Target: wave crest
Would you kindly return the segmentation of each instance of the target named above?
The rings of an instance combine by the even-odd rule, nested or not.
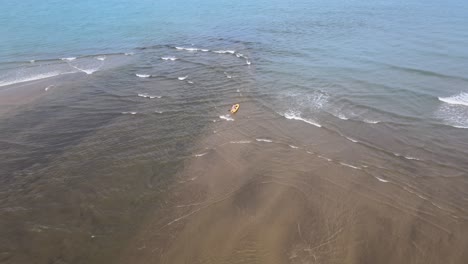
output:
[[[460,94],[449,97],[438,97],[439,100],[446,103],[456,105],[461,105],[468,106],[468,93],[462,92]]]

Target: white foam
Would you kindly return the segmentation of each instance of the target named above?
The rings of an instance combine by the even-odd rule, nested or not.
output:
[[[178,80],[182,80],[181,81],[186,79],[188,76],[184,76],[182,77],[178,77]]]
[[[223,54],[235,54],[235,50],[216,50],[218,51],[213,51],[214,53]]]
[[[52,87],[55,85],[50,85],[48,86],[43,90],[47,91]]]
[[[235,90],[239,93],[240,93],[240,89]]]
[[[319,127],[321,127],[321,125],[313,121],[308,119],[302,118],[300,113],[296,111],[288,110],[290,111],[288,111],[281,116],[283,116],[288,119],[292,120],[296,120],[305,122],[312,125]]]
[[[328,103],[329,95],[325,93],[318,91],[314,91],[311,93],[294,92],[292,91],[286,90],[284,95],[281,96],[283,97],[281,100],[286,102],[289,105],[291,105],[290,111],[296,112],[300,115],[302,111],[311,112],[316,112],[320,111],[326,107]]]
[[[61,60],[66,61],[72,61],[76,59],[76,57],[67,57],[65,58],[61,58]]]
[[[319,158],[327,160],[328,162],[332,162],[333,160],[329,158],[319,155],[318,156]]]
[[[343,114],[341,113],[337,115],[338,118],[342,120],[348,120],[348,118]]]
[[[138,113],[136,112],[120,112],[123,114],[129,114],[134,115]]]
[[[177,60],[177,58],[172,56],[168,56],[164,57],[161,57],[162,60],[168,60],[173,61]]]
[[[104,56],[100,56],[95,58],[98,60],[103,61],[107,58]]]
[[[350,141],[355,142],[353,143],[357,143],[360,142],[354,139],[349,137],[344,137]]]
[[[438,118],[442,119],[444,124],[452,127],[459,128],[464,128],[464,129],[468,128],[468,109],[465,105],[468,101],[463,101],[468,99],[468,93],[461,93],[460,95],[443,99],[447,102],[450,101],[451,103],[444,104],[440,105],[439,109],[434,113]]]
[[[299,147],[293,145],[289,145],[289,147],[294,149],[298,149]]]
[[[393,153],[394,155],[398,157],[402,157],[409,160],[421,160],[421,159],[409,156],[405,156],[401,154],[397,153]]]
[[[241,140],[239,141],[230,141],[231,144],[247,144],[252,142],[248,140]]]
[[[155,113],[162,114],[163,112],[164,111],[160,111],[156,110]]]
[[[243,54],[239,53],[234,54],[237,56],[235,57],[242,58],[240,57],[245,58]]]
[[[274,141],[268,139],[258,138],[257,137],[256,141],[260,142],[264,142],[271,143]]]
[[[187,83],[192,84],[195,82],[188,80]]]
[[[219,118],[229,121],[234,121],[234,120],[231,116],[227,115],[223,115],[219,116]]]
[[[176,47],[178,46],[174,47],[178,50],[183,50],[192,51],[196,51],[199,49],[193,48],[192,48]]]
[[[127,52],[129,53],[124,53],[124,55],[129,56],[131,56],[135,54],[132,52]]]
[[[174,47],[178,50],[183,50],[192,52],[197,51],[201,51],[205,52],[209,51],[208,49],[204,49],[191,47],[188,48],[184,47]]]
[[[375,178],[381,182],[387,183],[390,181],[386,180],[382,179],[383,178],[376,177]]]
[[[162,97],[160,96],[156,96],[145,94],[143,94],[139,93],[138,96],[140,97],[152,99],[156,98],[160,99]]]
[[[96,67],[97,68],[86,69],[80,68],[71,64],[72,63],[69,63],[67,64],[74,68],[89,75],[94,73],[95,72],[99,70],[100,66]]]
[[[201,157],[209,153],[207,152],[205,153],[196,154],[193,156],[197,157]]]
[[[233,77],[226,72],[224,72],[225,76],[230,79]]]
[[[371,124],[376,124],[381,122],[379,121],[372,120],[366,119],[364,119],[363,122]]]
[[[35,60],[30,60],[30,63],[35,63]]]
[[[360,168],[343,162],[340,162],[341,165],[355,169],[360,169]]]
[[[147,74],[136,74],[137,77],[144,78],[148,78],[152,76],[148,74]]]
[[[454,105],[461,105],[468,106],[468,93],[465,92],[461,92],[460,94],[449,97],[438,97],[439,100],[446,103]]]
[[[14,84],[19,83],[38,80],[52,77],[57,76],[65,73],[62,73],[58,71],[54,71],[52,72],[45,73],[34,75],[33,75],[21,78],[17,78],[12,80],[6,80],[0,81],[0,86],[5,86]]]
[[[421,159],[409,156],[402,156],[405,158],[409,160],[421,160]]]

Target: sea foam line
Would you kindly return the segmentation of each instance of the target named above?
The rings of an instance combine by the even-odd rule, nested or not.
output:
[[[381,182],[388,183],[389,181],[378,177],[374,176],[377,180]]]
[[[68,63],[69,66],[87,74],[90,75],[99,70],[99,69],[102,65],[102,64],[99,66],[95,68],[91,69],[83,69],[73,65],[70,63]]]
[[[48,78],[60,75],[66,73],[62,73],[58,71],[52,71],[54,72],[44,73],[22,78],[9,81],[0,81],[0,86],[5,86],[14,84],[19,83],[37,80]]]
[[[274,142],[272,140],[261,138],[257,138],[256,141],[261,142],[265,142],[270,143]]]
[[[346,139],[355,143],[358,143],[359,141],[352,138],[348,137],[345,136]]]
[[[339,162],[341,165],[355,169],[359,169],[361,168],[348,164],[343,162]]]
[[[308,119],[302,118],[300,113],[299,112],[291,111],[291,110],[281,115],[288,119],[293,120],[303,121],[304,122],[318,127],[322,127],[321,125],[313,121]]]

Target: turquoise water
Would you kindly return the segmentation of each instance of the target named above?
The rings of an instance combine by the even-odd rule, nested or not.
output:
[[[462,44],[466,43],[466,2],[453,0],[443,3],[436,1],[375,1],[371,2],[351,1],[297,1],[293,2],[277,1],[243,1],[234,4],[229,1],[204,1],[199,3],[191,1],[86,1],[82,2],[68,1],[22,1],[18,3],[7,1],[2,2],[4,12],[0,15],[2,40],[1,45],[0,61],[16,60],[20,58],[38,58],[62,56],[70,54],[107,51],[121,51],[137,47],[164,43],[201,41],[214,37],[221,37],[260,43],[273,46],[283,45],[303,49],[323,48],[339,54],[352,56],[364,52],[369,56],[383,56],[387,59],[398,58],[419,52],[444,51],[447,57],[466,57],[466,50]],[[453,65],[450,70],[457,69],[459,65]],[[411,51],[422,47],[422,51]],[[395,49],[401,50],[395,55]]]
[[[419,242],[436,250],[442,241],[451,241],[442,245],[449,254],[436,255],[436,260],[466,263],[457,249],[466,246],[468,210],[468,50],[468,2],[459,0],[439,1],[304,1],[147,1],[1,1],[0,24],[0,202],[0,259],[16,263],[60,263],[110,263],[118,258],[115,253],[139,244],[142,234],[160,236],[158,228],[195,211],[178,212],[178,204],[190,204],[204,196],[196,179],[210,169],[220,173],[211,180],[215,186],[239,167],[254,172],[253,183],[268,173],[307,194],[321,193],[312,176],[331,176],[352,194],[358,184],[374,202],[363,202],[351,194],[349,199],[364,207],[373,203],[372,212],[350,212],[357,226],[367,226],[368,220],[385,216],[390,226],[399,222],[382,211],[380,201],[393,205],[452,235],[448,237],[415,227],[419,232],[435,236]],[[381,235],[366,230],[349,235],[359,240],[363,236],[380,242]],[[193,183],[185,198],[169,198],[185,183]],[[363,248],[358,248],[356,255],[364,254],[369,263],[381,263]],[[238,114],[229,116],[226,110],[235,102],[242,104]],[[227,181],[226,192],[243,188],[236,180]],[[218,168],[213,160],[222,161],[244,161]],[[333,203],[319,196],[320,206],[335,208]],[[374,244],[382,244],[383,253],[396,246],[385,241]],[[210,157],[200,166],[189,166],[196,160]],[[309,219],[328,210],[324,209],[302,217]],[[419,223],[409,223],[400,230],[410,230]],[[403,263],[396,253],[392,263]],[[399,242],[400,235],[385,234]],[[61,243],[68,245],[61,248],[47,246]],[[142,263],[155,258],[142,255]],[[347,257],[339,256],[339,263],[346,263]],[[412,248],[414,240],[400,248]],[[237,153],[236,147],[249,146]],[[140,256],[129,252],[125,256]]]

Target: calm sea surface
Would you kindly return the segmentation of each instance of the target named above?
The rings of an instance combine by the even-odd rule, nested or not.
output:
[[[189,243],[185,249],[183,235],[171,237],[165,227],[186,220],[194,226],[204,221],[191,218],[207,207],[194,207],[179,213],[180,202],[226,201],[234,191],[255,181],[264,184],[268,175],[286,186],[303,187],[302,193],[310,194],[327,187],[301,184],[312,179],[307,173],[349,182],[338,185],[344,193],[356,191],[361,196],[354,202],[366,208],[370,200],[379,202],[375,210],[353,207],[356,224],[385,215],[374,213],[387,204],[444,233],[439,235],[425,228],[426,239],[420,238],[406,229],[420,225],[412,220],[379,220],[372,230],[391,229],[388,248],[406,243],[390,236],[412,238],[390,257],[375,248],[375,256],[356,245],[353,252],[317,251],[313,254],[282,233],[264,240],[245,238],[264,250],[249,255],[245,252],[234,258],[249,263],[377,263],[432,263],[404,249],[414,247],[412,252],[441,250],[431,261],[452,259],[452,263],[467,263],[466,240],[468,216],[468,2],[459,0],[439,1],[303,1],[117,1],[38,1],[19,1],[1,1],[0,24],[0,150],[0,263],[129,263],[137,259],[142,263],[190,263],[176,256],[179,249],[196,263],[235,263],[228,253],[237,250],[224,248],[222,257],[209,259],[204,250],[222,242],[213,238],[202,250]],[[335,241],[340,248],[373,240],[346,232],[345,224],[316,242],[318,246]],[[325,230],[323,226],[284,222],[281,227],[291,224],[304,242],[304,231]],[[254,188],[242,197],[258,201],[258,212],[267,206],[260,191]],[[225,175],[239,173],[233,180],[205,180],[208,189],[201,190],[204,175]],[[270,258],[272,250],[267,242],[277,239],[283,243],[276,250],[291,248],[287,253]],[[241,103],[239,113],[231,116],[227,111],[233,103]],[[178,227],[173,233],[204,235]],[[281,205],[290,209],[303,202],[290,197],[291,204]],[[343,206],[352,198],[330,198]],[[352,230],[356,234],[372,236],[372,231]],[[234,211],[243,206],[242,201],[227,207]],[[256,225],[266,230],[269,223],[259,220]],[[239,180],[247,171],[252,174],[244,183]],[[212,216],[227,216],[210,207]],[[305,213],[296,215],[306,223]],[[144,235],[160,236],[154,241]],[[268,219],[282,219],[271,214]]]

